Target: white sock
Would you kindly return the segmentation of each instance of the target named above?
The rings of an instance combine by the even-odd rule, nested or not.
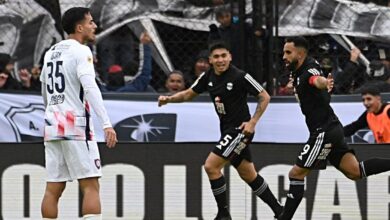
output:
[[[87,214],[83,216],[83,220],[102,220],[102,215],[100,214]]]

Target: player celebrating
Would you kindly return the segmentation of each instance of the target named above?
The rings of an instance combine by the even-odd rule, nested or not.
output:
[[[47,176],[47,184],[41,208],[43,219],[56,219],[58,214],[58,201],[66,185],[66,181],[78,180],[80,188],[83,194],[82,209],[83,219],[94,220],[102,219],[98,179],[101,175],[100,155],[96,141],[92,141],[94,136],[89,105],[93,108],[99,118],[104,131],[108,148],[114,147],[117,141],[116,134],[111,124],[103,104],[102,96],[95,82],[95,74],[91,50],[83,43],[95,41],[96,26],[88,8],[75,7],[65,12],[62,19],[63,28],[69,35],[68,39],[60,42],[51,47],[46,53],[44,59],[44,64],[40,80],[42,81],[42,93],[46,109],[45,114],[45,132],[44,139]]]
[[[229,212],[226,195],[226,182],[221,170],[229,161],[236,168],[240,176],[253,190],[255,194],[271,207],[276,217],[281,213],[282,208],[270,190],[266,182],[257,172],[251,159],[251,155],[249,145],[254,135],[255,126],[268,105],[270,98],[268,94],[257,81],[252,78],[250,74],[246,73],[230,64],[232,59],[229,49],[221,42],[216,42],[210,46],[209,60],[213,68],[201,74],[191,87],[183,91],[171,96],[160,96],[158,100],[159,107],[168,103],[175,103],[188,101],[204,91],[208,91],[210,95],[216,111],[220,119],[220,125],[221,137],[219,142],[209,154],[204,166],[209,178],[212,190],[218,206],[218,213],[215,220],[231,220]],[[251,118],[247,102],[247,98],[248,92],[258,98],[258,104],[254,114]]]
[[[355,156],[353,150],[349,149],[344,140],[343,128],[330,105],[330,97],[329,92],[333,87],[333,81],[332,77],[325,78],[317,61],[308,56],[308,43],[304,37],[295,37],[293,38],[287,38],[284,45],[283,58],[286,65],[292,72],[294,90],[302,111],[305,116],[307,125],[310,132],[310,137],[297,158],[296,163],[289,172],[290,183],[290,187],[282,215],[279,216],[278,220],[291,220],[303,197],[304,191],[304,178],[309,174],[312,169],[325,169],[327,160],[347,177],[352,180],[357,180],[371,175],[376,174],[390,170],[390,159],[374,158],[359,162]]]

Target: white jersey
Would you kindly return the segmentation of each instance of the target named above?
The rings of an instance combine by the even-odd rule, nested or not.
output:
[[[46,53],[44,59],[44,64],[40,78],[43,84],[42,89],[45,105],[46,103],[45,120],[45,133],[44,137],[45,141],[58,140],[93,140],[94,135],[90,113],[89,104],[86,100],[84,91],[80,79],[82,75],[91,75],[94,79],[95,73],[93,63],[93,58],[90,48],[81,44],[77,40],[69,39],[60,42],[52,46]]]

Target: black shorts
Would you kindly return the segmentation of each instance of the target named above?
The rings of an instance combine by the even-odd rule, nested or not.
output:
[[[296,161],[296,165],[303,168],[314,169],[326,169],[327,161],[337,168],[339,168],[339,165],[342,158],[346,153],[350,152],[354,154],[353,150],[349,149],[344,139],[343,129],[340,123],[332,127],[328,131],[324,131],[321,129],[317,129],[319,131],[310,133],[309,139],[306,143],[299,155]]]
[[[241,129],[237,128],[233,128],[227,130],[222,134],[218,144],[214,147],[213,152],[218,155],[230,161],[233,166],[237,168],[240,164],[243,159],[248,160],[246,161],[252,162],[251,158],[251,154],[249,149],[249,145],[253,139],[254,133],[248,137],[243,135]]]

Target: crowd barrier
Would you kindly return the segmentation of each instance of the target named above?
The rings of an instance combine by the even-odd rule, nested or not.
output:
[[[215,112],[214,107],[207,95],[203,95],[191,102],[177,104],[173,103],[159,108],[157,102],[158,94],[144,94],[140,93],[132,94],[112,94],[104,94],[104,103],[111,121],[120,141],[155,142],[163,141],[174,142],[209,142],[218,140],[220,134],[218,117]],[[28,94],[0,93],[0,138],[0,142],[9,142],[42,141],[44,121],[44,108],[42,97],[38,94]],[[305,120],[298,103],[293,96],[289,97],[272,97],[271,102],[257,125],[253,141],[258,142],[287,143],[305,143],[309,135]],[[333,96],[331,104],[339,118],[342,124],[346,125],[357,119],[365,110],[359,94],[351,96]],[[352,143],[373,142],[373,136],[369,129],[365,129],[358,132],[348,140]],[[98,141],[104,141],[104,134],[97,117],[92,117],[95,130],[95,136]],[[257,103],[252,96],[249,100],[249,108],[252,114],[256,110]],[[390,100],[390,94],[383,94],[383,100]]]

